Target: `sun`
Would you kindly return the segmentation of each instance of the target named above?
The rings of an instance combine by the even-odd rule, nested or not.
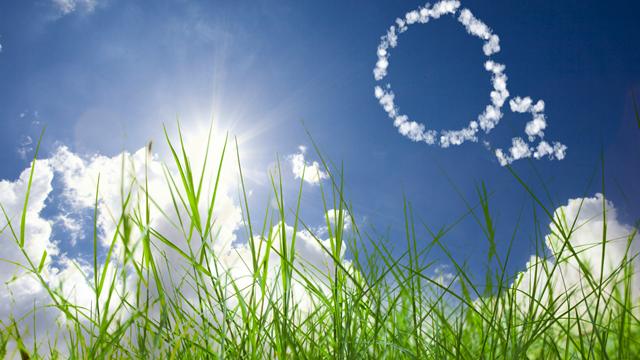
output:
[[[261,165],[256,156],[267,151],[268,144],[262,135],[270,128],[264,124],[260,127],[246,125],[249,119],[227,114],[221,111],[192,111],[194,112],[179,115],[174,123],[165,123],[166,134],[174,147],[180,146],[180,138],[191,163],[201,165],[206,163],[204,174],[212,174],[217,172],[220,160],[224,156],[221,172],[221,178],[230,181],[239,177],[238,160],[242,166],[242,175],[246,181],[260,184],[265,182],[266,171],[260,171]],[[172,155],[166,139],[152,139],[147,145],[151,145],[151,152],[168,163],[172,162]],[[202,168],[193,169],[194,174],[202,174]]]

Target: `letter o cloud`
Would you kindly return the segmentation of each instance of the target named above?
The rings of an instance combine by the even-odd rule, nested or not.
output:
[[[377,99],[400,133],[411,140],[447,148],[454,145],[460,145],[467,141],[477,142],[480,130],[487,134],[498,125],[503,115],[502,108],[508,99],[511,112],[528,113],[533,117],[525,126],[526,141],[520,137],[513,138],[511,147],[506,151],[500,148],[493,152],[502,166],[508,165],[517,160],[532,157],[536,159],[546,158],[564,160],[567,147],[559,142],[550,143],[544,140],[544,130],[548,127],[544,112],[545,104],[541,99],[535,102],[529,97],[515,97],[509,100],[510,94],[507,88],[507,76],[505,72],[505,65],[492,61],[491,56],[500,51],[500,38],[483,22],[475,17],[469,9],[460,9],[460,0],[442,0],[431,6],[428,4],[415,10],[407,12],[403,18],[397,18],[394,25],[389,27],[386,34],[382,37],[377,49],[377,61],[373,71],[376,82],[382,82],[388,74],[390,51],[398,46],[398,39],[401,34],[407,31],[410,26],[417,24],[425,24],[446,15],[456,16],[459,23],[463,25],[469,34],[481,39],[484,43],[482,49],[487,59],[484,64],[484,69],[491,74],[492,89],[490,93],[490,102],[476,119],[469,122],[466,127],[454,130],[443,129],[439,131],[427,128],[425,124],[413,121],[406,115],[401,113],[395,102],[395,96],[389,83],[375,86],[374,94]],[[490,142],[484,142],[490,149]]]

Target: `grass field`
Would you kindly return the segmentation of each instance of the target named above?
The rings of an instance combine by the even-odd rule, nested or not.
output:
[[[13,239],[25,256],[19,265],[49,293],[50,305],[62,314],[58,329],[47,329],[48,339],[34,339],[35,317],[38,308],[23,318],[3,319],[0,348],[4,356],[28,358],[194,358],[268,359],[277,358],[329,359],[398,358],[442,359],[447,358],[482,359],[561,358],[584,359],[637,359],[640,355],[640,308],[636,278],[635,231],[613,240],[607,232],[607,202],[602,195],[599,221],[600,241],[587,249],[572,246],[571,237],[586,224],[576,222],[577,215],[554,210],[511,169],[513,175],[540,210],[531,221],[540,230],[550,223],[551,234],[545,237],[546,229],[536,235],[538,250],[551,245],[556,255],[552,259],[541,250],[528,264],[528,271],[514,277],[507,274],[508,255],[495,252],[496,242],[509,243],[512,239],[497,239],[489,192],[484,184],[478,186],[476,199],[465,199],[468,206],[459,218],[473,217],[478,225],[478,235],[489,249],[487,262],[497,264],[489,269],[479,285],[464,265],[456,260],[441,240],[457,223],[434,228],[416,220],[409,199],[404,202],[405,236],[402,240],[377,237],[357,225],[344,190],[343,177],[323,159],[322,164],[331,177],[321,185],[326,227],[322,235],[300,217],[302,179],[297,197],[284,199],[279,167],[270,176],[274,206],[265,206],[264,213],[249,213],[249,197],[245,189],[240,155],[235,158],[205,158],[204,164],[193,164],[181,137],[173,141],[166,137],[173,156],[165,173],[166,192],[171,195],[172,212],[156,209],[153,188],[149,188],[147,178],[123,179],[121,209],[112,209],[115,228],[107,251],[100,250],[98,224],[94,221],[93,268],[84,272],[90,283],[89,305],[77,303],[42,274],[47,254],[33,259],[24,249],[30,239],[25,237],[29,191],[25,195],[23,216],[14,219],[5,213],[4,235]],[[217,190],[223,163],[233,162],[240,172],[239,190],[246,244],[230,255],[217,246],[216,211]],[[609,242],[627,243],[625,253],[613,265],[604,260]],[[430,252],[436,250],[448,255],[452,271],[438,273],[438,265],[430,260]],[[300,246],[310,246],[324,255],[319,260],[301,257]],[[171,232],[153,226],[152,217],[163,217]],[[225,139],[215,139],[227,149],[238,146]],[[566,278],[569,269],[581,276],[576,282]],[[389,246],[404,244],[399,256]],[[30,180],[38,169],[38,160],[34,160]],[[100,210],[97,194],[94,219]],[[513,224],[514,237],[520,225]]]

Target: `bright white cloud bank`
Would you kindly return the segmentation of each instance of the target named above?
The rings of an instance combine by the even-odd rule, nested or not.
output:
[[[591,198],[570,199],[567,204],[557,209],[554,214],[555,221],[561,226],[563,232],[567,233],[573,228],[569,241],[565,244],[557,226],[553,223],[549,225],[551,233],[545,237],[546,246],[553,258],[549,260],[533,255],[527,265],[527,270],[517,276],[514,286],[519,292],[517,297],[519,306],[525,311],[531,304],[531,298],[536,299],[535,306],[539,306],[538,312],[544,312],[547,308],[559,314],[566,313],[570,308],[576,307],[567,315],[587,319],[589,315],[587,311],[595,311],[597,286],[592,286],[603,279],[603,293],[607,299],[612,295],[614,288],[622,289],[624,274],[619,270],[629,263],[632,274],[630,286],[632,299],[637,300],[640,295],[640,238],[636,233],[636,229],[619,221],[617,211],[612,203],[604,200],[600,193]],[[606,245],[603,250],[603,233],[606,223]],[[602,212],[604,203],[607,212]],[[602,311],[604,305],[600,304]]]
[[[80,228],[92,230],[92,220],[73,217],[73,213],[92,212],[95,205],[98,176],[100,180],[97,223],[99,252],[104,253],[112,244],[114,234],[122,229],[119,221],[123,212],[123,199],[130,193],[130,199],[124,212],[132,215],[133,219],[144,219],[147,214],[145,208],[145,178],[151,195],[150,212],[150,227],[172,241],[186,253],[189,246],[186,240],[190,225],[181,223],[188,215],[184,207],[175,207],[166,175],[170,174],[178,183],[180,178],[177,169],[165,165],[155,156],[151,156],[145,147],[133,153],[124,153],[111,157],[97,155],[89,158],[80,156],[61,146],[50,158],[37,161],[26,218],[24,249],[27,255],[37,263],[46,250],[46,256],[42,273],[44,280],[53,288],[62,287],[65,298],[87,309],[95,308],[93,285],[93,266],[90,262],[91,254],[71,255],[60,250],[62,246],[76,242],[85,249],[91,249],[92,239],[83,238],[77,234]],[[45,344],[55,335],[52,331],[65,319],[56,309],[42,307],[51,304],[51,299],[41,284],[14,263],[26,264],[24,256],[12,234],[20,231],[20,219],[29,176],[29,167],[14,181],[0,180],[0,201],[11,225],[4,216],[0,218],[0,244],[2,251],[0,266],[0,320],[5,327],[11,317],[17,318],[26,344],[31,341],[33,333],[31,312],[36,306],[38,339]],[[229,159],[229,165],[224,165],[217,192],[213,215],[215,219],[211,233],[216,233],[213,248],[209,251],[236,281],[241,289],[252,281],[250,275],[251,253],[247,243],[238,243],[236,234],[243,225],[242,212],[237,203],[237,171]],[[332,259],[324,250],[332,248],[327,240],[317,239],[311,233],[298,229],[296,245],[297,261],[326,275],[333,267]],[[133,224],[131,240],[126,250],[121,241],[115,242],[114,256],[110,259],[110,280],[117,270],[127,267],[125,256],[132,256],[141,262],[143,250],[141,228]],[[171,267],[171,276],[175,282],[188,275],[191,265],[178,253],[155,239],[153,251],[158,259],[163,253]],[[201,206],[202,224],[206,221],[207,211],[214,184],[216,167],[210,164],[211,169],[205,170]],[[311,301],[301,285],[293,282],[293,297],[302,309],[311,305]],[[269,259],[269,284],[278,284],[279,257],[272,251]],[[301,159],[305,167],[305,178],[318,181],[327,175],[318,170],[319,164],[308,165]],[[273,226],[272,236],[277,237],[284,231],[290,240],[294,227],[280,223]],[[115,288],[135,294],[135,285],[118,281]],[[53,227],[57,224],[67,230],[64,239],[54,237]],[[195,299],[196,295],[188,285],[179,291],[188,299]],[[160,279],[169,283],[169,270],[161,264]],[[193,249],[199,249],[203,243],[194,236],[189,243]],[[204,153],[191,158],[194,164],[202,164]],[[44,211],[47,206],[52,206],[54,197],[57,209]],[[257,242],[266,246],[267,240],[256,236]],[[278,249],[279,241],[273,241],[274,249]],[[60,339],[59,345],[63,345],[65,339]],[[201,169],[193,169],[196,175]]]
[[[306,182],[313,185],[318,184],[320,181],[329,178],[328,174],[321,169],[321,165],[316,161],[310,163],[306,161],[305,156],[307,151],[306,147],[302,145],[298,147],[298,152],[288,156],[288,158],[291,164],[293,173],[296,179],[302,179]]]
[[[431,6],[429,4],[409,12],[402,18],[397,18],[395,24],[390,26],[377,48],[377,60],[373,73],[376,81],[383,81],[387,76],[390,63],[390,50],[398,46],[398,37],[414,24],[425,24],[446,15],[456,16],[459,21],[470,35],[480,38],[483,42],[483,52],[489,59],[484,63],[485,70],[491,74],[492,89],[490,93],[490,103],[476,119],[469,122],[467,126],[461,129],[437,131],[426,127],[424,123],[413,121],[406,115],[401,113],[395,102],[395,96],[389,83],[375,86],[374,94],[385,111],[393,121],[395,126],[402,135],[416,142],[421,142],[446,148],[453,145],[460,145],[467,141],[478,142],[478,132],[482,131],[487,134],[498,125],[503,116],[502,109],[510,94],[507,88],[507,77],[505,73],[505,65],[494,62],[490,57],[500,51],[500,38],[483,22],[475,17],[469,9],[461,9],[460,0],[442,0]],[[511,148],[505,151],[499,148],[495,150],[495,155],[502,166],[507,165],[516,160],[533,157],[538,160],[544,157],[561,160],[565,157],[566,146],[557,142],[550,143],[543,139],[547,124],[544,112],[544,102],[540,100],[534,104],[530,97],[515,97],[509,102],[512,112],[532,114],[532,120],[526,124],[525,129],[529,143],[520,138],[513,138]]]

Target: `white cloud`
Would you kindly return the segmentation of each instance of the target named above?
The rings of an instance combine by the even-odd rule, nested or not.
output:
[[[302,145],[298,147],[298,152],[288,156],[292,167],[292,171],[296,179],[302,179],[306,182],[313,185],[318,184],[322,180],[329,178],[329,175],[321,169],[321,165],[316,161],[309,163],[306,161],[305,156],[307,150],[306,147]]]
[[[81,240],[83,237],[83,223],[76,218],[72,217],[72,215],[68,213],[61,213],[56,215],[53,220],[64,228],[66,233],[69,237],[69,239],[71,246],[75,246],[78,240]]]
[[[178,221],[173,205],[161,162],[153,158],[147,159],[147,149],[143,148],[133,154],[123,153],[113,157],[97,156],[85,159],[71,152],[65,147],[61,147],[48,159],[37,161],[26,223],[25,250],[29,257],[37,263],[46,249],[48,256],[43,271],[43,277],[52,288],[60,286],[65,297],[88,309],[95,305],[87,278],[92,278],[93,270],[79,258],[60,253],[58,245],[51,237],[52,225],[57,221],[69,230],[69,238],[62,240],[73,242],[81,239],[77,223],[64,211],[45,219],[42,213],[47,199],[56,196],[60,197],[68,211],[81,211],[94,207],[97,178],[100,174],[99,212],[98,223],[101,251],[107,249],[115,233],[122,210],[122,196],[131,190],[131,200],[125,212],[144,217],[145,211],[141,204],[144,198],[144,186],[138,182],[145,178],[145,159],[148,165],[149,187],[152,191],[151,226],[166,237],[176,240],[177,245],[183,248],[187,247],[182,230],[174,226]],[[33,309],[34,302],[40,307],[50,304],[51,300],[40,283],[13,264],[2,261],[0,265],[0,286],[6,291],[0,291],[0,319],[6,321],[10,315],[18,319]],[[226,172],[221,181],[215,209],[216,224],[213,230],[217,235],[215,249],[221,252],[228,251],[236,237],[235,232],[241,224],[240,210],[234,203],[231,189],[235,189],[232,172]],[[0,202],[5,209],[15,230],[19,222],[29,173],[27,168],[16,182],[0,181]],[[2,243],[3,259],[23,264],[27,263],[8,229],[6,219],[0,220],[0,243]],[[56,323],[63,319],[58,311],[51,308],[38,312],[39,329],[44,329],[39,338],[47,340],[44,332],[56,329]],[[188,268],[184,259],[166,247],[158,246],[155,256],[159,257],[161,251],[165,251],[169,262],[176,265],[175,276],[180,277],[182,268]],[[135,258],[140,261],[142,252],[140,228],[133,225],[129,247]],[[121,242],[116,242],[115,251],[110,266],[117,268],[124,267],[125,250]],[[53,189],[54,177],[58,178],[61,188]],[[174,168],[170,173],[179,178]],[[209,205],[202,201],[202,207]],[[193,245],[198,246],[198,242],[194,240]],[[170,217],[163,216],[161,210]],[[182,210],[180,216],[186,216]],[[210,194],[210,187],[205,189]]]
[[[554,212],[554,219],[561,226],[562,230],[552,223],[549,225],[550,233],[545,239],[546,246],[554,259],[549,260],[535,256],[531,257],[527,265],[527,270],[519,274],[513,286],[518,291],[517,302],[522,311],[527,310],[533,298],[542,306],[549,307],[555,299],[555,311],[562,313],[575,305],[578,316],[587,317],[586,310],[594,311],[595,288],[589,285],[584,269],[588,269],[596,284],[602,275],[605,280],[604,293],[609,298],[615,288],[620,288],[623,274],[615,271],[624,265],[625,261],[631,261],[632,275],[631,283],[632,301],[640,296],[640,236],[634,234],[634,228],[620,222],[616,209],[612,203],[604,200],[602,194],[597,194],[593,197],[572,199],[566,205],[559,208]],[[560,235],[561,231],[568,234],[573,225],[573,229],[566,243]],[[606,222],[606,245],[603,255],[603,231]],[[606,221],[603,215],[603,200],[606,211]],[[555,264],[558,268],[551,273]],[[604,254],[604,263],[600,262]],[[541,285],[548,283],[548,287]],[[604,310],[602,303],[600,310]]]
[[[545,141],[540,141],[536,147],[534,147],[526,143],[522,138],[517,137],[512,139],[512,145],[509,149],[509,153],[505,153],[502,149],[496,149],[495,154],[499,162],[503,167],[510,164],[517,160],[532,157],[536,159],[540,159],[546,156],[548,159],[554,159],[563,160],[566,154],[567,147],[561,143],[555,142],[552,145]]]
[[[454,145],[460,145],[466,142],[477,142],[480,130],[487,134],[498,125],[503,116],[502,107],[510,95],[507,86],[507,77],[505,73],[505,66],[489,59],[484,64],[485,70],[491,74],[492,89],[489,96],[490,102],[476,119],[469,122],[466,127],[456,130],[434,130],[421,123],[413,121],[406,115],[401,113],[395,102],[396,98],[389,84],[375,86],[374,94],[400,134],[416,142],[424,142],[430,145],[437,145],[444,149]],[[396,19],[395,24],[389,27],[385,35],[381,37],[377,50],[377,60],[373,72],[376,81],[381,81],[386,78],[390,64],[390,51],[398,45],[399,35],[407,31],[410,25],[427,23],[431,19],[437,19],[445,15],[458,15],[457,19],[464,27],[469,34],[484,41],[482,49],[486,57],[490,57],[500,51],[500,39],[486,24],[474,16],[469,9],[459,10],[461,3],[456,0],[442,0],[431,6],[429,4],[406,13],[404,17]],[[533,106],[530,97],[521,98],[517,97],[510,101],[512,111],[522,113],[532,113],[532,120],[526,124],[525,129],[529,143],[541,139],[536,151],[528,144],[523,145],[520,137],[512,139],[513,146],[506,152],[501,149],[496,149],[495,154],[502,166],[507,165],[516,160],[533,156],[537,159],[546,156],[550,159],[563,159],[567,147],[557,142],[552,145],[553,151],[549,151],[547,143],[542,141],[547,124],[544,112],[544,102],[541,100]],[[487,140],[483,140],[483,144],[490,144]]]
[[[301,273],[294,273],[292,287],[293,299],[299,311],[307,312],[313,309],[313,305],[318,299],[306,290],[305,281],[309,280],[313,282],[311,285],[326,294],[330,291],[328,280],[333,276],[335,264],[333,258],[330,254],[336,244],[332,244],[331,239],[322,239],[306,230],[296,232],[295,261],[295,266]],[[279,223],[272,227],[271,236],[272,249],[268,259],[268,288],[272,291],[281,291],[279,273],[281,262],[280,256],[281,250],[281,237],[284,232],[286,240],[290,242],[293,236],[293,227],[287,224]],[[223,258],[239,288],[248,288],[253,280],[252,276],[250,247],[246,243],[237,246]],[[256,247],[263,249],[267,248],[268,239],[262,239],[258,237]],[[343,266],[347,267],[349,262],[342,259],[346,250],[344,244],[340,244],[341,251],[339,255]],[[262,262],[265,258],[264,250],[258,260]]]
[[[42,270],[43,278],[51,288],[59,288],[65,298],[87,309],[95,308],[92,286],[93,266],[84,261],[80,253],[74,256],[60,252],[60,244],[52,239],[52,226],[57,223],[67,229],[70,237],[59,241],[84,241],[79,234],[82,226],[69,214],[90,210],[95,206],[97,180],[100,176],[97,220],[100,252],[104,252],[110,246],[123,210],[123,198],[130,194],[130,201],[124,212],[140,219],[145,219],[145,178],[151,195],[150,227],[173,241],[176,246],[186,252],[189,247],[197,251],[203,244],[196,236],[187,243],[186,236],[190,230],[188,224],[180,225],[180,216],[183,220],[189,215],[184,207],[175,208],[165,174],[171,174],[178,183],[180,177],[175,167],[163,165],[157,156],[149,154],[145,147],[133,153],[125,152],[112,157],[99,155],[83,157],[62,146],[50,158],[37,161],[26,220],[25,252],[37,264],[45,249],[48,254]],[[43,345],[49,341],[64,318],[60,312],[50,307],[51,299],[39,281],[11,263],[27,263],[12,236],[6,220],[3,216],[0,220],[0,242],[4,261],[0,262],[0,320],[4,322],[11,316],[19,320],[20,330],[26,335],[33,317],[21,318],[37,306],[38,339]],[[247,243],[237,243],[237,232],[242,226],[243,222],[240,208],[235,201],[237,193],[237,171],[231,166],[223,167],[214,210],[215,223],[211,233],[215,235],[209,253],[218,258],[222,274],[227,272],[239,285],[251,282],[251,252]],[[326,253],[332,249],[331,240],[318,238],[306,230],[298,230],[296,245],[296,260],[310,277],[318,280],[317,287],[323,291],[326,287],[321,280],[334,269],[333,258]],[[0,202],[7,213],[14,230],[18,229],[29,173],[27,168],[16,181],[0,180]],[[166,256],[168,267],[160,260],[158,271],[161,279],[169,285],[169,271],[174,281],[189,279],[188,273],[192,265],[175,251],[155,240],[152,252],[157,259]],[[120,275],[118,269],[125,269],[131,266],[131,261],[125,263],[126,251],[122,242],[117,240],[107,274],[107,281]],[[201,223],[205,222],[215,176],[211,176],[214,164],[205,170],[202,199],[199,204]],[[314,301],[301,282],[302,278],[294,275],[293,296],[301,311],[308,310]],[[128,248],[136,262],[142,261],[142,233],[140,227],[133,225]],[[278,291],[280,258],[273,250],[269,259],[269,291]],[[278,251],[283,229],[289,242],[293,234],[293,227],[287,224],[277,224],[271,233],[274,250]],[[116,277],[117,288],[128,289],[130,297],[135,291],[134,277],[129,277],[126,282]],[[185,283],[184,288],[170,290],[179,291],[187,299],[196,297],[195,290]],[[65,206],[54,208],[59,212],[44,211],[46,204],[54,199]],[[307,164],[302,161],[307,168],[305,176],[314,174],[311,170],[320,170],[317,163]],[[193,164],[201,164],[204,154],[196,153],[192,158]],[[268,239],[255,238],[261,245],[263,258]],[[118,317],[126,317],[130,310],[125,305]],[[318,171],[315,176],[318,181],[328,175]],[[184,195],[183,191],[173,188],[174,196]],[[115,309],[120,301],[112,299],[111,309]],[[155,285],[150,282],[150,291],[156,292]],[[233,295],[234,289],[228,286],[229,295]],[[231,306],[236,300],[231,296],[229,302]],[[200,169],[193,169],[197,175]]]
[[[53,4],[56,8],[62,15],[66,15],[72,13],[76,11],[81,11],[86,13],[90,13],[94,11],[99,4],[98,4],[100,0],[52,0]]]
[[[33,150],[33,140],[30,136],[26,135],[28,136],[23,136],[21,137],[19,145],[17,149],[17,152],[21,159],[25,160]]]
[[[510,100],[510,107],[512,111],[519,113],[532,113],[533,119],[526,124],[525,131],[529,138],[529,141],[533,142],[536,136],[542,138],[545,136],[543,131],[547,125],[545,116],[543,112],[545,107],[544,101],[540,100],[534,105],[532,100],[529,96],[524,98],[516,97]]]
[[[342,215],[339,209],[330,209],[326,212],[325,216],[331,226],[334,227],[336,226],[336,219],[341,220],[342,224],[343,230],[349,230],[352,224],[352,220],[350,215],[346,209],[342,209]]]
[[[480,20],[474,17],[474,16],[470,10],[466,8],[460,11],[460,15],[457,20],[464,25],[468,33],[485,40],[485,44],[483,46],[483,51],[486,56],[489,56],[500,51],[499,38],[497,35],[493,34],[491,29],[484,23]]]
[[[4,211],[0,215],[0,244],[2,244],[2,254],[0,264],[0,319],[4,324],[12,314],[17,320],[26,315],[36,306],[41,307],[50,303],[42,287],[36,279],[30,276],[26,276],[25,271],[10,262],[25,264],[25,260],[16,238],[20,236],[20,216],[29,179],[29,169],[25,169],[15,181],[0,180],[0,203]],[[42,274],[43,278],[53,281],[60,272],[60,268],[52,263],[51,258],[58,257],[64,259],[64,255],[60,255],[58,247],[51,238],[52,226],[51,222],[44,218],[41,213],[45,206],[45,202],[52,190],[52,183],[54,172],[45,160],[36,164],[37,170],[34,175],[29,203],[26,214],[26,224],[24,236],[24,252],[38,264],[46,250],[47,255]],[[57,318],[55,311],[43,310],[37,314],[37,322],[54,325]],[[37,329],[37,335],[42,338],[46,335],[48,329]],[[7,218],[11,220],[11,228],[8,224]]]

